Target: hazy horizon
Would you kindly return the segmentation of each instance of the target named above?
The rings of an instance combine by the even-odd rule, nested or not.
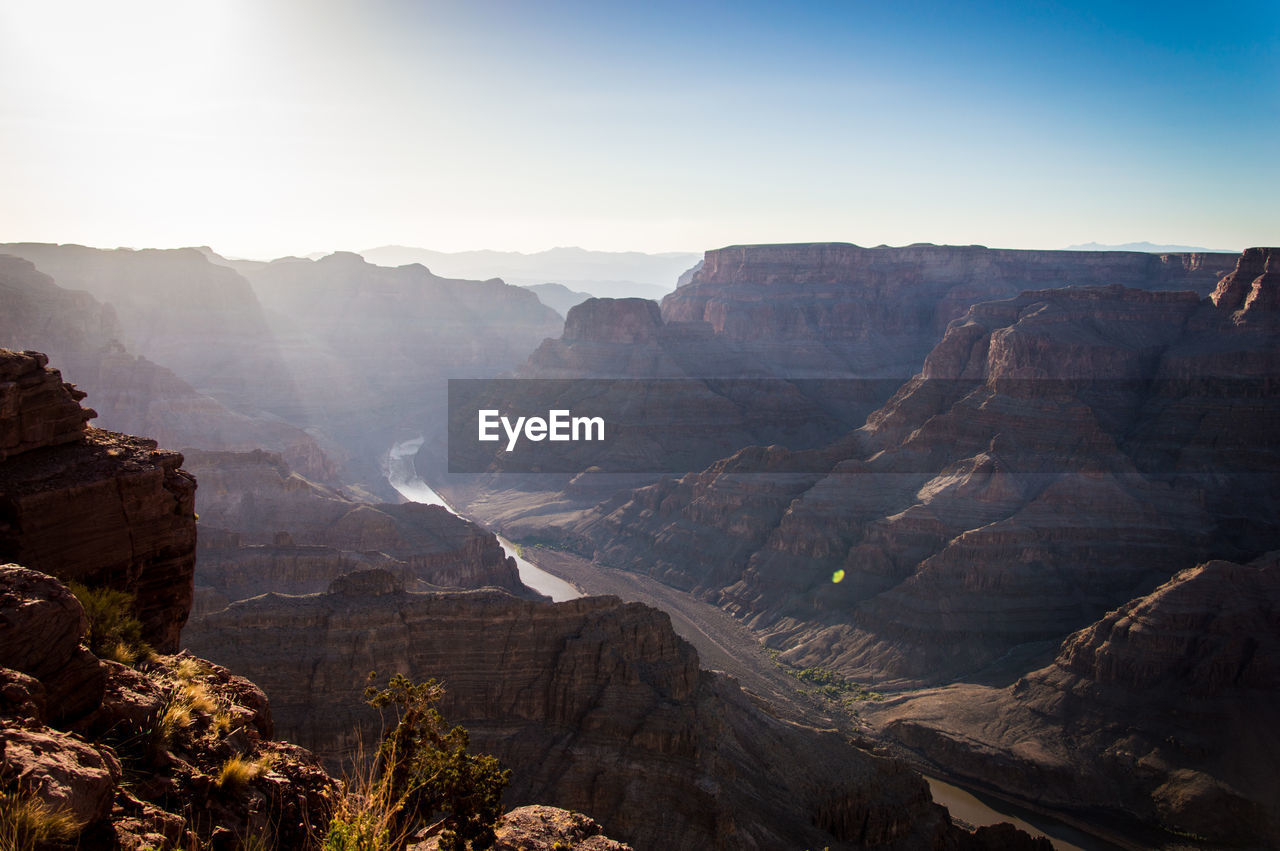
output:
[[[1097,8],[1077,2],[1014,10],[994,4],[869,6],[815,2],[780,7],[761,3],[648,4],[288,0],[177,4],[148,0],[108,5],[79,0],[0,8],[0,189],[10,201],[0,215],[0,239],[136,247],[210,246],[225,256],[262,259],[396,244],[452,253],[483,249],[532,253],[566,245],[606,251],[697,252],[730,244],[839,241],[871,246],[924,242],[1050,249],[1090,242],[1248,247],[1276,243],[1280,216],[1262,188],[1280,177],[1274,143],[1280,129],[1280,9],[1248,1],[1207,15],[1201,6],[1138,4]]]

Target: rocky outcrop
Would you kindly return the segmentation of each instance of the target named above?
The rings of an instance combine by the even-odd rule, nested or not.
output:
[[[822,450],[788,460],[789,477],[740,475],[778,463],[755,452],[601,506],[595,517],[571,529],[570,542],[587,545],[601,563],[644,571],[718,601],[757,628],[796,665],[836,665],[855,677],[910,685],[973,673],[1022,644],[1060,639],[1183,568],[1212,557],[1247,558],[1280,542],[1274,493],[1280,469],[1280,403],[1272,388],[1280,368],[1274,334],[1191,294],[1104,287],[1030,292],[1009,300],[979,305],[952,324],[917,376],[858,431]]]
[[[592,819],[582,814],[542,805],[529,805],[512,810],[503,816],[496,828],[496,842],[492,847],[497,851],[632,851],[630,846],[604,836],[602,828]],[[412,846],[410,851],[438,851],[438,841],[434,839]]]
[[[200,393],[169,369],[131,352],[123,342],[127,337],[114,308],[85,292],[64,289],[26,260],[0,254],[0,345],[15,349],[32,348],[47,354],[67,378],[91,395],[98,426],[125,433],[149,435],[163,445],[218,450],[264,448],[282,453],[296,469],[315,479],[328,482],[336,476],[336,466],[309,434],[271,415],[238,413],[207,394]]]
[[[23,805],[62,815],[77,847],[132,851],[146,847],[233,848],[253,831],[274,835],[283,847],[300,848],[314,842],[329,813],[334,784],[307,751],[270,739],[272,724],[265,697],[255,685],[217,666],[188,656],[158,657],[137,669],[95,658],[81,643],[88,625],[82,606],[60,582],[45,574],[12,564],[0,567],[0,746],[0,791],[5,797],[6,818]],[[242,765],[244,772],[228,780],[227,765]],[[20,844],[22,834],[4,836]]]
[[[85,394],[62,380],[59,371],[47,369],[47,356],[38,352],[15,352],[0,348],[0,460],[34,449],[76,442],[83,439],[86,423],[96,413],[78,405]]]
[[[1067,807],[1121,810],[1163,828],[1216,845],[1272,848],[1280,838],[1280,791],[1273,766],[1280,757],[1275,735],[1280,716],[1273,697],[1280,685],[1280,560],[1274,553],[1246,566],[1217,560],[1181,572],[1149,594],[1133,600],[1065,640],[1053,662],[1003,689],[965,684],[912,695],[872,708],[877,723],[948,771],[1002,788],[1042,803]]]
[[[21,376],[0,433],[14,432],[10,423],[18,423],[25,451],[10,455],[0,465],[0,559],[17,562],[63,579],[116,588],[134,594],[136,610],[148,641],[161,650],[176,650],[179,632],[190,609],[195,543],[195,481],[183,471],[181,454],[157,449],[156,442],[82,426],[90,412],[79,410],[78,393],[44,365],[43,355],[0,351],[0,371]],[[22,393],[22,386],[40,388],[37,394]],[[79,435],[72,425],[79,420]]]
[[[1280,309],[1280,248],[1249,248],[1241,255],[1234,270],[1220,281],[1211,297],[1214,303],[1220,308],[1232,311],[1237,322],[1264,321],[1267,316],[1274,325],[1274,316]]]
[[[353,501],[334,489],[313,483],[291,471],[280,456],[260,451],[242,453],[189,451],[186,463],[202,483],[197,499],[201,533],[196,574],[202,610],[221,608],[225,603],[269,592],[303,594],[323,592],[336,578],[359,570],[382,568],[391,571],[405,586],[415,590],[496,587],[527,598],[538,596],[521,582],[514,560],[507,556],[495,536],[439,506],[412,504],[373,504]]]
[[[558,604],[520,601],[498,593],[410,594],[376,583],[377,595],[349,587],[307,597],[259,596],[192,622],[185,639],[199,653],[244,667],[270,694],[279,730],[336,761],[355,754],[359,742],[379,729],[378,717],[360,699],[367,671],[402,672],[414,679],[439,678],[447,690],[441,712],[469,730],[474,748],[496,755],[514,771],[506,799],[511,805],[538,801],[581,811],[602,823],[610,834],[643,848],[958,847],[972,838],[949,827],[943,810],[931,804],[923,781],[900,764],[856,750],[840,734],[783,723],[760,710],[726,677],[699,671],[696,652],[674,634],[665,613],[612,598],[585,598]]]

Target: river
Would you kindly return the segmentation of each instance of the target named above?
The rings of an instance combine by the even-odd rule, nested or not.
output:
[[[934,800],[947,807],[953,816],[975,826],[1009,822],[1033,835],[1047,835],[1056,851],[1104,851],[1119,847],[1070,826],[1052,817],[1030,812],[989,796],[980,797],[951,783],[926,775]],[[388,455],[388,483],[408,501],[441,506],[457,514],[418,474],[414,466],[414,458],[423,441],[422,436],[394,445]],[[577,587],[539,568],[520,556],[517,548],[503,537],[497,536],[505,551],[516,560],[521,580],[527,585],[559,602],[584,596]],[[644,600],[660,608],[665,608],[652,600]]]
[[[424,441],[422,436],[393,445],[388,454],[387,463],[387,478],[390,485],[408,501],[441,506],[455,514],[459,514],[419,476],[414,465],[414,457]],[[514,558],[522,582],[529,587],[550,597],[555,603],[584,596],[582,592],[574,586],[537,567],[521,556],[517,547],[501,536],[496,536],[507,555]]]

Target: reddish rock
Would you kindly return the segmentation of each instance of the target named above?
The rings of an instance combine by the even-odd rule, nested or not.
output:
[[[111,809],[115,783],[109,763],[96,748],[67,734],[51,729],[30,730],[10,725],[0,719],[0,782],[9,789],[37,798],[53,810],[68,812],[82,826],[104,819]]]
[[[34,449],[76,442],[83,438],[86,421],[96,415],[94,411],[82,408],[78,402],[86,395],[64,382],[57,370],[47,368],[47,356],[38,352],[15,352],[0,348],[0,460]]]
[[[195,538],[194,479],[181,469],[182,455],[158,449],[152,441],[89,428],[80,442],[28,452],[0,464],[0,556],[63,579],[98,587],[109,586],[135,594],[135,611],[142,622],[145,639],[161,651],[176,648],[179,632],[190,610]]]

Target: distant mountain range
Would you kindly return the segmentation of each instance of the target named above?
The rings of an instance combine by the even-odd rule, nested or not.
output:
[[[655,254],[595,251],[574,247],[563,247],[530,254],[485,250],[449,253],[404,246],[383,246],[358,252],[371,263],[393,267],[419,262],[437,275],[454,278],[477,279],[501,278],[508,283],[519,285],[554,283],[602,297],[640,297],[657,299],[674,289],[679,276],[702,259],[701,253],[677,252]]]
[[[1135,251],[1151,253],[1238,253],[1238,249],[1226,249],[1179,245],[1159,245],[1143,241],[1123,244],[1102,244],[1095,242],[1067,246],[1065,250],[1092,251]]]

